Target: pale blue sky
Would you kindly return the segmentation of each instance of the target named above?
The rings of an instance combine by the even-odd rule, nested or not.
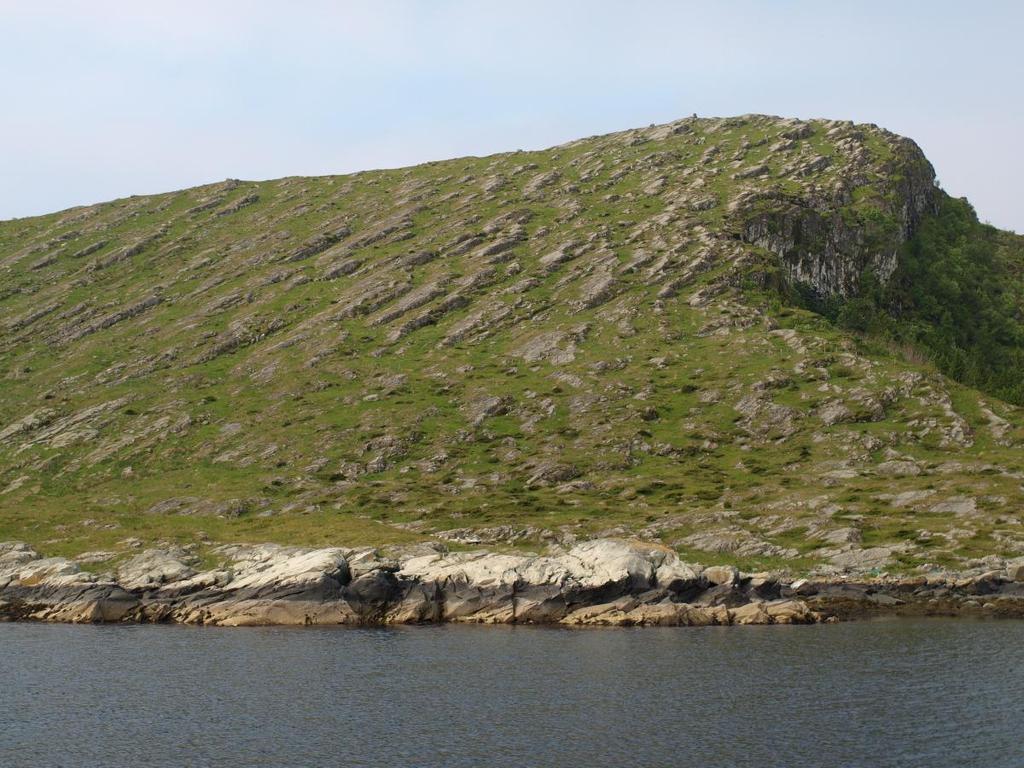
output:
[[[230,177],[257,179],[299,174],[326,174],[522,148],[540,148],[574,138],[697,114],[730,115],[752,112],[873,122],[916,139],[930,156],[947,191],[971,198],[983,219],[1024,233],[1022,140],[1024,136],[1024,2],[873,1],[677,0],[460,2],[455,0],[373,2],[186,0],[162,3],[103,0],[0,0],[0,218],[29,215],[132,194],[166,191]]]

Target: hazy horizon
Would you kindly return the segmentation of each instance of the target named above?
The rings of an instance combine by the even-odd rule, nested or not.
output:
[[[460,2],[370,4],[311,2],[287,13],[268,2],[204,4],[190,0],[159,10],[104,0],[88,3],[63,0],[35,9],[0,0],[10,40],[0,54],[7,76],[0,87],[8,113],[0,128],[5,153],[0,154],[0,219],[30,216],[137,194],[153,194],[233,178],[256,179],[344,173],[521,149],[540,149],[574,139],[688,116],[727,116],[754,113],[867,121],[915,139],[926,152],[947,192],[969,198],[984,221],[1023,232],[1024,216],[1014,191],[1024,168],[1016,143],[1024,132],[1024,107],[1012,97],[1024,71],[1014,40],[1024,7],[997,1],[972,10],[952,2],[863,3],[854,8],[821,8],[809,1],[703,4],[647,0],[625,10],[608,2],[520,3],[513,14],[500,5]]]

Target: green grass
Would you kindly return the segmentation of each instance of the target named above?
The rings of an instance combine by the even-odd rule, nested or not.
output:
[[[428,539],[441,530],[509,524],[562,537],[641,536],[661,540],[695,561],[801,572],[824,564],[823,545],[807,531],[860,523],[867,545],[908,542],[918,547],[892,566],[910,570],[924,559],[960,564],[986,550],[1009,553],[1022,541],[1019,443],[1024,434],[1017,409],[941,377],[933,366],[882,335],[845,330],[774,288],[785,273],[776,256],[735,241],[747,211],[729,209],[742,191],[755,194],[755,210],[777,210],[841,179],[849,170],[836,138],[859,132],[874,161],[861,175],[845,217],[858,226],[889,211],[904,152],[892,136],[862,125],[832,135],[822,122],[786,156],[769,149],[790,126],[770,118],[692,122],[688,130],[633,144],[628,133],[590,139],[543,152],[520,152],[344,176],[214,185],[0,224],[0,430],[45,407],[55,410],[53,435],[41,427],[0,440],[0,540],[24,540],[50,555],[109,550],[126,557],[125,539],[192,546],[202,558],[219,542],[268,541],[306,545],[403,545]],[[384,285],[460,278],[487,266],[473,251],[455,255],[459,238],[479,235],[490,220],[527,209],[523,240],[494,263],[492,282],[466,293],[467,302],[393,342],[388,335],[399,323],[440,307],[440,297],[388,324],[374,321],[403,298],[396,293],[371,310],[337,314]],[[686,536],[731,526],[799,554],[793,559],[746,557],[688,549]],[[942,498],[960,494],[981,500],[976,522],[895,509],[875,497],[929,486]],[[95,323],[155,292],[164,300],[152,309],[73,340],[76,316]],[[303,243],[343,222],[353,230],[349,239],[303,261],[286,260]],[[872,472],[889,450],[922,461],[926,475],[880,479]],[[614,296],[590,309],[577,304],[587,280],[604,269],[616,277]],[[830,156],[832,163],[810,179],[781,175],[800,153]],[[135,256],[95,271],[88,266],[165,226],[166,232]],[[349,243],[405,212],[412,224],[375,243],[344,252]],[[489,394],[509,398],[508,412],[473,422],[471,403]],[[212,196],[224,207],[254,192],[260,200],[228,215],[186,212]],[[538,260],[565,242],[579,243],[583,252],[549,274]],[[833,399],[844,403],[854,420],[824,427],[816,410]],[[557,353],[524,360],[531,339],[563,332]],[[657,292],[707,250],[711,256],[667,299]],[[971,526],[950,546],[924,543],[919,533]],[[547,465],[572,465],[573,481],[529,482]],[[355,274],[322,280],[329,266],[347,257],[364,264]],[[557,168],[561,179],[535,194],[525,192],[531,178]],[[454,328],[479,315],[480,325],[454,344],[444,341]],[[440,256],[412,269],[396,259],[426,249]],[[250,332],[233,350],[210,355],[238,327]],[[738,181],[733,174],[763,162],[773,175]],[[20,330],[11,324],[50,304],[59,308]],[[946,440],[959,418],[968,426],[969,445]],[[102,238],[110,244],[79,260],[71,254]],[[710,196],[719,202],[708,210],[691,210],[687,201]],[[536,551],[545,545],[535,532],[514,547]],[[150,512],[171,498],[192,512]],[[650,259],[628,274],[620,266],[645,251]],[[750,396],[760,404],[749,419],[736,408]],[[504,176],[506,187],[487,195],[483,181]],[[984,409],[1007,421],[998,438]],[[643,191],[660,175],[668,180],[657,195]],[[789,420],[759,428],[781,408]],[[842,466],[855,469],[853,477],[827,479]],[[56,261],[40,270],[30,266],[52,252]],[[796,331],[796,347],[771,329]],[[706,166],[700,159],[713,144],[720,150]],[[870,406],[874,397],[886,402],[881,418]],[[715,296],[708,302],[690,301],[702,290]],[[701,240],[699,226],[722,237]]]

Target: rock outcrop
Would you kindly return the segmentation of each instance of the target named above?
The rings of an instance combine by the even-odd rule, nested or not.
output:
[[[1019,564],[970,579],[897,580],[868,582],[786,582],[764,574],[746,575],[730,567],[703,568],[685,563],[664,547],[616,540],[593,540],[554,555],[430,552],[389,559],[372,550],[304,549],[272,545],[223,547],[226,566],[198,573],[173,552],[148,551],[129,560],[113,575],[88,573],[64,558],[43,558],[22,543],[0,543],[0,619],[64,622],[168,622],[228,626],[343,624],[351,625],[450,622],[554,624],[573,626],[685,626],[810,623],[884,613],[936,614],[965,613],[998,616],[1024,616],[1024,575]]]
[[[936,212],[940,193],[935,184],[935,171],[915,143],[908,139],[899,139],[893,143],[884,190],[879,190],[875,207],[858,209],[855,203],[852,184],[838,184],[817,194],[795,199],[782,194],[754,194],[739,198],[734,205],[738,216],[743,219],[742,236],[745,241],[776,254],[788,272],[791,281],[808,287],[820,297],[846,297],[858,294],[862,277],[868,270],[883,284],[895,272],[900,247],[913,236],[918,224],[925,215]],[[859,144],[851,144],[844,136],[862,136],[851,126],[837,126],[829,132],[840,138],[835,145],[854,169],[860,167],[862,174],[869,163]],[[823,169],[812,162],[804,167],[798,176],[805,176]],[[859,171],[851,170],[851,179],[856,179]]]
[[[164,194],[139,196],[0,225],[0,534],[76,560],[35,563],[40,575],[10,580],[3,594],[45,613],[46,589],[58,589],[83,611],[191,621],[268,621],[282,613],[317,620],[565,620],[584,607],[588,623],[648,613],[654,604],[689,605],[711,589],[743,593],[744,576],[711,568],[670,588],[659,553],[819,579],[871,580],[885,572],[996,571],[1024,553],[1024,490],[1020,469],[1024,412],[1001,398],[1020,389],[1015,348],[1024,356],[1024,238],[982,226],[967,205],[944,194],[916,144],[876,125],[746,115],[683,120],[574,141],[555,147],[338,176],[226,182]],[[364,551],[326,550],[308,563],[298,551],[218,548],[241,540],[305,543],[315,530],[325,543],[471,546],[551,553],[533,557],[455,553],[381,563]],[[874,331],[876,316],[898,339],[937,343],[935,361],[974,387],[998,369],[1010,384],[983,395],[939,374],[918,346],[893,354]],[[628,556],[575,544],[586,539],[643,540],[658,545]],[[967,311],[994,334],[974,335]],[[95,601],[112,584],[117,600]],[[959,331],[933,334],[948,319]]]

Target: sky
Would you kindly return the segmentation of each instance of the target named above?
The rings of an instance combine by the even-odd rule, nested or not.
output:
[[[1019,0],[823,2],[819,0],[568,0],[463,1],[189,0],[149,4],[133,0],[0,0],[0,219],[27,216],[135,194],[157,193],[230,178],[257,179],[338,173],[519,149],[539,149],[572,139],[684,117],[765,113],[805,118],[824,117],[875,123],[919,142],[948,193],[969,198],[983,220],[1024,233],[1024,205],[1019,191],[1024,175],[1024,56],[1019,52],[1024,6]]]

